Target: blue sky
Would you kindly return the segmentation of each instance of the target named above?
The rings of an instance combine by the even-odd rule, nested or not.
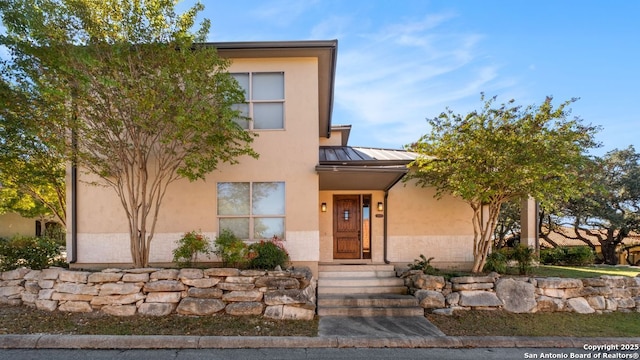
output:
[[[581,99],[572,105],[573,114],[586,122],[604,127],[596,138],[604,145],[596,154],[633,145],[640,152],[640,118],[635,108],[640,102],[640,14],[640,1],[545,0],[525,1],[387,0],[233,0],[203,0],[205,10],[202,15],[213,21],[209,41],[327,40],[339,39],[333,124],[353,124],[350,145],[397,148],[416,140],[429,130],[425,119],[437,116],[448,106],[456,112],[465,113],[481,106],[480,94],[497,95],[500,102],[515,99],[521,105],[539,104],[550,94],[556,104],[574,97]],[[181,9],[196,2],[189,0],[181,3]]]
[[[632,0],[465,0],[202,0],[206,10],[200,15],[213,21],[208,41],[339,40],[333,124],[353,124],[350,145],[389,148],[400,148],[430,131],[425,119],[436,117],[448,107],[461,114],[481,107],[480,93],[498,97],[499,102],[514,99],[521,105],[540,104],[547,95],[553,96],[556,104],[575,97],[581,99],[572,105],[573,115],[602,128],[596,138],[603,146],[592,153],[600,155],[607,151],[632,145],[640,152],[640,117],[635,109],[640,100],[640,1]],[[197,0],[185,0],[177,6],[180,12],[193,5]]]

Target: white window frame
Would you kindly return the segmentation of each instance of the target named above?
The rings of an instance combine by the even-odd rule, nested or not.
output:
[[[219,214],[219,207],[216,208],[218,227],[219,232],[224,230],[221,226],[221,219],[240,219],[249,218],[249,238],[244,238],[243,240],[251,242],[270,239],[273,235],[269,235],[265,237],[255,238],[255,219],[282,219],[283,224],[281,240],[285,240],[286,230],[286,183],[282,181],[222,181],[216,184],[216,202],[220,202],[219,193],[219,184],[225,184],[229,183],[234,184],[249,183],[249,194],[248,214],[228,215],[223,215]],[[283,214],[253,214],[253,206],[254,184],[263,184],[266,183],[283,184]]]
[[[273,131],[284,130],[286,127],[286,119],[285,98],[286,88],[285,75],[284,71],[258,71],[256,72],[232,72],[231,75],[248,75],[248,89],[246,89],[245,99],[248,106],[248,116],[251,120],[245,130],[256,131]],[[257,100],[253,99],[253,76],[261,74],[282,74],[283,84],[283,99],[261,100]],[[254,126],[255,122],[254,117],[254,104],[282,104],[282,128],[257,128]]]

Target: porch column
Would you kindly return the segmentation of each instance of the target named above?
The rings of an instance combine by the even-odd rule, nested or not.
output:
[[[520,243],[535,249],[537,253],[539,249],[537,230],[537,208],[535,198],[529,197],[521,202],[521,234]]]

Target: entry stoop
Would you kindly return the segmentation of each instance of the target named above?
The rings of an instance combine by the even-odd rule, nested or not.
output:
[[[342,316],[363,317],[386,316],[424,316],[424,312],[415,297],[407,294],[407,290],[403,280],[397,277],[393,265],[382,264],[378,265],[369,264],[365,265],[346,265],[320,264],[318,271],[317,307],[319,316]]]

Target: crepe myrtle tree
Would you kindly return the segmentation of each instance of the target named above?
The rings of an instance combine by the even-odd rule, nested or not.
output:
[[[11,59],[4,64],[4,70],[13,74],[12,84],[33,95],[31,106],[37,110],[41,124],[59,136],[49,138],[52,147],[64,148],[65,158],[96,178],[95,184],[111,187],[117,195],[128,220],[132,261],[136,267],[148,266],[150,249],[163,199],[169,185],[179,179],[199,180],[223,163],[237,163],[242,155],[258,157],[251,147],[254,135],[242,129],[236,122],[242,115],[232,105],[244,102],[244,92],[227,71],[231,62],[218,56],[215,49],[204,45],[210,22],[206,19],[195,32],[191,32],[197,15],[204,7],[199,2],[182,14],[176,14],[174,0],[0,0],[0,9],[6,32],[0,39],[1,45],[8,47]]]
[[[457,196],[469,204],[473,211],[472,221],[474,233],[473,249],[474,261],[472,271],[477,273],[482,271],[491,248],[493,236],[502,203],[531,196],[540,201],[564,199],[582,192],[583,186],[580,170],[588,160],[585,151],[598,145],[592,139],[598,129],[590,125],[584,125],[580,118],[570,118],[570,104],[577,100],[573,99],[554,107],[550,96],[540,105],[519,106],[514,104],[514,99],[497,106],[495,97],[487,99],[482,93],[483,108],[464,115],[456,114],[450,108],[437,117],[427,121],[432,130],[416,142],[406,146],[407,150],[417,153],[417,158],[408,166],[412,169],[404,181],[415,180],[416,186],[435,187],[438,199],[447,194]]]

